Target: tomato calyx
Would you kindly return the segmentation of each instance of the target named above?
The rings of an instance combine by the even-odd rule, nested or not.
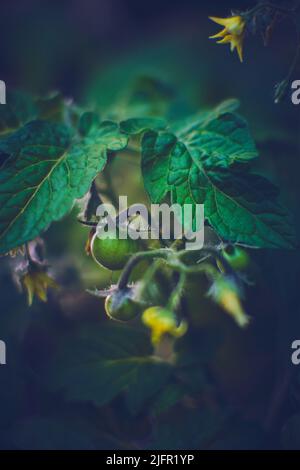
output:
[[[108,289],[89,291],[88,292],[97,297],[105,298],[105,309],[107,316],[111,319],[123,322],[129,321],[137,317],[147,305],[139,295],[140,287],[138,283],[136,284],[128,285],[120,289],[118,285],[113,285]]]
[[[221,252],[223,259],[229,264],[231,268],[238,271],[242,271],[246,270],[249,266],[250,262],[250,258],[247,252],[242,247],[231,245],[227,245]],[[221,260],[220,262],[218,259],[217,263],[221,271],[224,271],[224,267]]]
[[[117,289],[106,297],[105,304],[105,310],[109,318],[116,320],[125,322],[133,319],[137,317],[141,310],[143,304],[137,299],[136,290],[136,285],[131,287],[126,287],[122,289]]]

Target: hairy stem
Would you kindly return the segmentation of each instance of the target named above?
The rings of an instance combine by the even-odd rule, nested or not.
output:
[[[152,251],[140,252],[132,256],[126,265],[121,275],[117,285],[120,290],[126,287],[128,283],[133,269],[142,261],[148,259],[153,259],[158,258],[163,259],[167,259],[172,251],[173,250],[165,248],[163,249],[154,250]]]

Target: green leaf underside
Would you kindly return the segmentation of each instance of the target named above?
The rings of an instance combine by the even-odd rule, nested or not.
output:
[[[175,122],[170,126],[170,130],[179,137],[182,135],[186,135],[191,131],[199,129],[200,127],[203,128],[209,123],[214,120],[227,113],[232,113],[236,111],[239,107],[239,101],[236,99],[227,99],[211,110],[201,111],[196,114]]]
[[[118,126],[111,122],[103,122],[97,129],[93,129],[87,136],[80,140],[72,137],[68,129],[63,125],[41,121],[33,121],[11,135],[7,142],[7,146],[10,151],[11,157],[0,171],[0,253],[4,253],[34,238],[47,228],[50,223],[63,217],[72,207],[75,199],[83,197],[97,173],[102,170],[106,162],[108,150],[119,150],[125,147],[127,143],[127,139],[120,131]]]
[[[152,202],[160,203],[169,192],[172,197],[172,201],[181,204],[204,204],[206,218],[222,239],[235,243],[258,247],[291,248],[295,242],[288,214],[277,202],[277,189],[262,176],[246,173],[244,163],[256,156],[255,147],[243,119],[231,113],[225,113],[215,119],[205,118],[204,131],[202,122],[198,130],[188,128],[187,132],[181,133],[181,139],[171,133],[150,131],[145,134],[142,141],[142,169],[146,189]]]
[[[114,151],[123,149],[127,144],[128,136],[145,132],[142,142],[142,167],[145,186],[153,203],[160,203],[169,192],[174,203],[204,203],[206,219],[222,238],[232,242],[258,247],[290,247],[295,244],[294,235],[287,212],[278,204],[276,191],[270,183],[259,175],[246,173],[247,164],[258,155],[245,120],[234,112],[238,105],[237,100],[227,100],[211,111],[203,112],[171,126],[169,132],[164,131],[166,124],[161,118],[136,118],[121,122],[120,126],[109,121],[100,123],[96,113],[83,113],[79,123],[79,130],[82,138],[71,136],[66,126],[42,121],[33,121],[16,131],[12,130],[40,112],[29,96],[15,94],[11,109],[0,115],[0,150],[11,155],[0,171],[0,253],[4,253],[34,238],[47,228],[50,223],[61,218],[71,209],[75,199],[82,197],[86,192],[93,179],[106,163],[108,150]]]
[[[52,390],[60,391],[67,400],[74,402],[91,402],[99,406],[103,406],[122,392],[126,392],[126,401],[130,411],[135,414],[139,412],[147,401],[168,381],[171,371],[171,366],[150,355],[152,351],[148,338],[143,332],[119,326],[102,326],[95,326],[88,331],[86,336],[76,337],[76,334],[64,340],[64,344],[59,348],[52,367],[48,370],[46,380]]]
[[[82,136],[84,136],[88,135],[88,134],[99,126],[100,122],[99,116],[96,113],[92,112],[86,112],[81,115],[81,116],[79,120],[78,127],[79,131]]]
[[[6,136],[17,129],[22,125],[37,117],[38,110],[33,98],[31,95],[24,93],[15,91],[13,92],[7,92],[7,104],[3,106],[0,106],[0,139]]]
[[[176,125],[174,134],[184,143],[190,153],[196,156],[211,156],[220,158],[229,165],[238,162],[246,162],[258,156],[257,151],[253,140],[250,134],[246,121],[236,113],[228,112],[226,107],[218,107],[215,111],[203,113],[190,120],[188,123],[186,121],[179,129]]]
[[[58,93],[53,93],[47,97],[38,98],[28,93],[15,90],[7,92],[7,104],[4,106],[0,106],[0,152],[6,152],[10,151],[6,148],[7,138],[24,125],[36,119],[46,119],[49,117],[53,118],[63,109],[64,105],[63,97]]]
[[[166,128],[166,123],[163,119],[157,118],[132,118],[121,122],[120,125],[121,130],[127,134],[132,135],[139,134],[147,130],[162,130]]]
[[[159,416],[160,414],[165,412],[182,400],[186,393],[185,387],[181,384],[173,383],[169,383],[161,390],[153,404],[151,414],[155,416]]]

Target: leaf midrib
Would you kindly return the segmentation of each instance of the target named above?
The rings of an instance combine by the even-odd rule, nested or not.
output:
[[[42,186],[48,178],[50,178],[52,173],[57,166],[66,158],[68,149],[69,149],[69,145],[64,151],[61,157],[58,158],[56,164],[54,164],[50,171],[42,180],[39,185],[36,186],[36,189],[26,203],[21,209],[19,213],[15,216],[9,224],[0,235],[0,239],[4,237],[9,229],[13,226],[18,219],[26,210]],[[45,147],[49,147],[49,145],[45,145]],[[19,174],[23,172],[21,170],[21,172]],[[27,166],[26,169],[28,168]]]
[[[220,212],[218,209],[218,204],[216,196],[216,191],[219,191],[223,196],[229,200],[234,204],[239,207],[243,210],[247,211],[255,220],[256,224],[260,224],[264,223],[259,219],[259,216],[258,216],[252,212],[251,212],[244,206],[237,202],[237,200],[232,198],[218,187],[214,185],[210,178],[206,172],[203,166],[200,162],[196,161],[193,157],[192,153],[187,149],[191,158],[194,163],[205,176],[210,184],[214,194],[214,198],[215,204],[217,208],[218,213],[220,216]],[[269,242],[270,240],[264,237],[263,238],[263,239]],[[270,227],[264,224],[269,230],[271,228]],[[284,237],[280,237],[285,241]],[[222,219],[225,224],[223,217]],[[226,224],[229,229],[230,227]],[[185,142],[184,145],[186,145]]]

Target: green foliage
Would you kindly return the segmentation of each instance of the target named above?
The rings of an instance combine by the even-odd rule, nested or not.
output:
[[[7,92],[7,105],[0,108],[0,133],[1,137],[8,135],[23,125],[34,119],[38,117],[38,108],[32,96],[28,94],[20,92]]]
[[[24,125],[38,118],[43,119],[52,118],[50,119],[62,118],[61,113],[64,107],[63,98],[59,93],[56,93],[44,98],[37,98],[32,95],[31,94],[19,91],[8,91],[7,96],[7,104],[0,107],[0,135],[1,139],[0,146],[0,151],[5,151],[9,152],[9,148],[5,147],[6,138]]]
[[[166,123],[164,120],[156,118],[132,118],[121,122],[120,125],[121,130],[127,134],[132,135],[138,134],[143,132],[149,129],[156,130],[162,130],[166,127]]]
[[[154,400],[151,411],[151,415],[158,416],[165,412],[174,406],[181,401],[184,397],[186,393],[186,389],[182,384],[174,382],[170,382],[161,390],[156,400]]]
[[[246,121],[234,112],[238,106],[237,100],[226,100],[211,111],[200,113],[200,114],[174,125],[174,133],[185,146],[193,158],[210,157],[216,157],[228,165],[237,161],[240,162],[247,161],[257,157],[257,151],[254,143],[249,131]]]
[[[78,126],[79,133],[83,136],[87,136],[92,130],[97,129],[100,123],[100,119],[97,113],[91,112],[84,112],[80,117],[79,121]]]
[[[68,401],[91,402],[98,406],[102,406],[108,403],[122,392],[126,390],[126,398],[129,409],[132,413],[138,413],[144,405],[168,380],[171,370],[170,366],[151,355],[152,348],[147,337],[142,331],[129,330],[123,327],[110,326],[106,327],[101,326],[89,330],[79,331],[64,340],[55,357],[46,378],[47,382],[52,390],[60,391]]]
[[[149,117],[131,118],[118,124],[108,121],[101,121],[95,112],[85,112],[79,117],[78,131],[63,122],[31,121],[40,115],[57,118],[56,108],[61,106],[62,101],[59,96],[47,100],[38,100],[24,94],[16,93],[11,98],[10,107],[1,108],[2,138],[0,142],[0,150],[10,155],[0,173],[0,252],[4,253],[33,239],[44,231],[50,223],[63,217],[73,206],[75,199],[81,198],[88,190],[94,178],[106,165],[108,151],[115,152],[127,147],[127,135],[144,134],[142,141],[142,167],[144,183],[152,202],[161,202],[169,192],[173,201],[180,203],[204,203],[206,219],[223,240],[258,247],[273,247],[288,248],[294,245],[294,235],[287,212],[278,204],[276,191],[270,183],[260,176],[249,173],[248,164],[258,155],[246,122],[235,111],[238,105],[237,100],[227,100],[211,111],[205,111],[176,123],[170,123],[168,131],[165,119]]]
[[[107,151],[125,148],[127,141],[126,136],[121,134],[117,125],[111,122],[103,122],[98,128],[94,128],[81,140],[71,135],[70,131],[65,125],[42,121],[33,121],[22,128],[9,138],[6,145],[10,149],[11,157],[5,164],[0,174],[1,187],[0,194],[0,252],[4,253],[33,239],[48,227],[50,223],[63,217],[72,207],[76,198],[84,197],[97,173],[104,167],[107,159]]]
[[[245,121],[235,114],[227,111],[228,103],[218,107],[216,111],[206,114],[191,122],[184,123],[176,129],[176,133],[150,131],[144,134],[142,145],[142,164],[145,186],[153,203],[160,203],[169,192],[174,203],[185,204],[204,204],[205,217],[222,239],[236,243],[257,247],[290,248],[294,246],[295,238],[288,213],[277,201],[277,189],[260,175],[250,173],[246,163],[257,156],[256,150]]]

